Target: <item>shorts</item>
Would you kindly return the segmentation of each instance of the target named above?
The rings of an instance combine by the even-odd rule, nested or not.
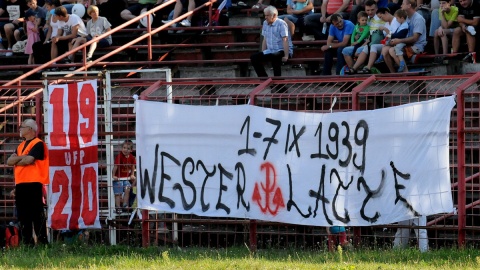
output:
[[[97,43],[97,48],[102,48],[109,47],[111,45],[108,41],[108,40],[104,38],[100,40]],[[93,39],[90,35],[86,37],[87,42]]]
[[[153,4],[141,4],[137,3],[127,8],[127,10],[129,10],[132,15],[139,16],[141,12],[144,8],[148,10],[152,8],[153,6]]]
[[[404,51],[404,50],[407,45],[404,43],[400,43],[394,46],[395,54],[398,56],[403,56],[405,52]],[[411,48],[413,52],[415,55],[420,53],[424,51],[419,50],[416,46],[411,46]],[[408,58],[407,56],[406,58]]]
[[[5,31],[4,26],[8,24],[13,24],[14,26],[14,30],[19,29],[21,26],[10,21],[6,22],[0,22],[0,35],[4,38],[2,39],[7,40],[6,34]]]
[[[130,187],[131,187],[131,184],[129,180],[115,180],[117,181],[113,181],[113,186],[114,194],[116,195],[120,195],[124,193],[125,188]]]
[[[383,44],[372,44],[370,47],[370,53],[374,53],[373,52],[377,53],[377,57],[381,53],[384,46]],[[365,48],[364,51],[366,54]],[[368,48],[367,49],[368,51]]]

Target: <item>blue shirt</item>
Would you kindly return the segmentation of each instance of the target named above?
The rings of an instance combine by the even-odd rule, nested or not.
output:
[[[348,20],[343,20],[344,24],[342,29],[340,29],[336,28],[333,24],[330,25],[329,32],[329,36],[333,36],[334,37],[340,42],[342,42],[345,35],[349,35],[351,36],[354,30],[355,25],[351,22]]]
[[[267,21],[263,21],[262,31],[262,35],[266,42],[266,50],[263,51],[264,54],[270,54],[278,52],[283,50],[283,37],[288,37],[289,49],[289,54],[292,55],[293,53],[293,43],[292,43],[287,24],[284,20],[277,19],[271,24],[273,25],[268,25]]]

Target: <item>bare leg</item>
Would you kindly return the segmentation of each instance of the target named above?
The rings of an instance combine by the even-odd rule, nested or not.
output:
[[[121,206],[121,196],[122,198],[121,194],[116,194],[115,197],[115,206],[116,208],[120,208]]]
[[[128,21],[136,17],[129,11],[131,10],[125,9],[121,12],[121,14],[120,15],[122,19],[125,19],[123,20]]]
[[[14,25],[10,23],[5,25],[4,26],[5,34],[7,38],[8,44],[8,48],[12,48],[13,42],[14,33],[13,35],[14,27]]]
[[[58,49],[57,44],[52,42],[51,47],[51,60],[56,58],[58,55]]]
[[[180,0],[177,0],[175,5],[174,10],[173,19],[175,19],[181,15],[183,8],[183,6]]]
[[[125,187],[123,199],[123,206],[127,205],[126,206],[128,207],[129,205],[129,199],[130,191],[130,187]]]
[[[467,44],[468,48],[468,52],[475,52],[475,48],[476,42],[475,36],[473,36],[469,33],[466,33]]]
[[[460,39],[464,34],[460,27],[458,27],[454,29],[452,40],[452,51],[454,52],[458,52],[460,44]]]
[[[373,66],[377,57],[377,53],[375,52],[370,52],[370,54],[368,62],[366,67],[369,69],[371,69]]]
[[[359,55],[357,59],[357,60],[353,66],[354,71],[355,70],[359,70],[357,69],[364,63],[367,58],[367,54],[366,53],[362,51]]]
[[[442,38],[442,46],[443,44],[443,37],[441,37],[439,36],[439,32],[438,28],[435,32],[434,37],[434,50],[435,54],[439,54],[440,39]]]
[[[91,58],[92,57],[95,50],[97,46],[97,42],[95,42],[91,44],[89,50],[87,54],[87,58]]]
[[[353,66],[354,62],[353,64],[353,60],[352,56],[348,55],[343,55],[344,57],[345,62],[349,68]]]
[[[442,46],[443,54],[448,54],[448,37],[445,33],[445,35],[441,37]],[[437,55],[437,52],[436,53]]]
[[[382,54],[384,58],[385,63],[391,73],[395,73],[395,70],[393,64],[393,59],[391,56],[391,54],[395,55],[394,50],[394,48],[389,46],[385,46],[382,50]],[[392,51],[392,53],[389,52]]]
[[[192,11],[196,8],[195,1],[196,0],[189,0],[188,6],[187,10],[188,8],[188,12]],[[194,14],[190,15],[187,18],[191,23],[193,15]]]

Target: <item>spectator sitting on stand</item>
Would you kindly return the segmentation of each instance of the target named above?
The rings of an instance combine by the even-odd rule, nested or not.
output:
[[[390,40],[390,46],[393,47],[389,49],[388,54],[381,51],[385,62],[391,73],[395,73],[394,62],[399,66],[397,72],[407,72],[408,70],[405,59],[411,59],[413,55],[423,52],[427,43],[426,36],[426,27],[425,20],[419,13],[415,11],[416,5],[416,0],[405,0],[402,4],[402,9],[406,12],[408,17],[407,21],[409,28],[409,30],[406,38],[397,38]],[[405,53],[407,57],[403,57]]]
[[[301,27],[302,29],[305,24],[304,21],[304,17],[310,14],[314,14],[314,8],[312,0],[287,0],[287,14],[278,16],[279,19],[284,19],[287,23],[290,22],[292,23],[287,25],[291,26],[290,28],[290,32],[293,37],[296,27]]]
[[[58,46],[64,46],[67,44],[69,51],[73,45],[71,42],[73,39],[79,36],[86,37],[87,33],[86,28],[81,18],[74,14],[68,14],[66,9],[62,6],[55,8],[55,15],[57,16],[59,25],[59,29],[56,36],[51,39],[52,45],[52,50],[57,53]],[[66,61],[71,63],[73,59],[69,57]],[[52,57],[57,57],[57,55],[52,55]]]
[[[350,44],[350,38],[353,32],[355,26],[349,21],[342,18],[341,14],[333,14],[331,18],[332,25],[331,23],[329,30],[329,35],[327,39],[327,44],[322,46],[321,49],[324,53],[324,63],[323,68],[322,75],[331,75],[332,68],[334,55],[337,55],[336,74],[339,75],[341,70],[345,63],[342,52],[345,47]],[[336,39],[338,42],[336,43],[332,42]]]
[[[368,0],[355,0],[355,3],[348,19],[349,20],[354,24],[357,24],[357,17],[358,13],[362,11],[366,11],[366,9],[365,7]],[[388,4],[389,1],[387,0],[375,0],[375,6],[378,8],[386,8]]]
[[[383,43],[377,44],[372,44],[369,48],[367,47],[361,52],[358,58],[353,67],[354,73],[366,60],[368,54],[368,61],[367,65],[363,67],[363,69],[358,71],[358,73],[367,74],[371,73],[371,69],[375,63],[379,63],[383,61],[382,51],[384,50],[384,53],[388,53],[389,48],[390,50],[389,41],[393,38],[405,38],[408,33],[408,25],[406,22],[407,15],[406,12],[400,9],[395,12],[395,17],[389,13],[388,8],[381,8],[377,10],[377,15],[385,22],[384,26],[379,27],[381,31],[383,31],[386,37],[383,41]],[[376,60],[378,56],[380,56],[377,62]],[[400,21],[404,23],[400,23]]]
[[[99,10],[97,6],[93,5],[87,9],[88,15],[92,18],[87,23],[87,37],[78,37],[72,40],[73,45],[72,49],[73,49],[85,43],[102,34],[111,30],[111,25],[105,17],[99,16]],[[110,35],[102,39],[97,42],[92,43],[89,48],[86,58],[87,63],[88,62],[92,61],[92,57],[94,52],[97,47],[103,48],[111,46],[112,42],[112,37]]]
[[[121,12],[129,7],[126,0],[97,0],[97,6],[99,9],[99,14],[101,14],[111,23],[112,27],[113,28],[114,28],[120,25],[125,22],[121,16]]]
[[[137,16],[138,16],[143,12],[152,8],[157,2],[157,0],[139,0],[138,3],[131,6],[123,10],[120,15],[126,21],[132,20],[133,19]]]
[[[12,50],[12,47],[15,42],[14,31],[22,27],[24,20],[25,12],[28,8],[27,4],[25,0],[4,0],[5,1],[3,4],[2,9],[8,13],[9,18],[9,22],[0,22],[0,36],[7,39],[8,45],[8,50]],[[12,56],[13,52],[5,52],[5,56]],[[4,49],[2,44],[1,49]]]
[[[452,47],[454,52],[458,52],[460,47],[461,37],[465,35],[466,37],[468,49],[468,55],[462,60],[467,61],[476,62],[476,37],[477,33],[480,28],[480,4],[478,0],[460,0],[459,12],[458,15],[457,20],[459,24],[459,27],[455,28],[453,35],[452,42]]]
[[[270,61],[272,65],[274,76],[281,76],[281,70],[282,62],[286,62],[293,54],[293,46],[289,32],[288,26],[286,22],[278,18],[278,10],[273,6],[268,6],[264,11],[265,20],[262,26],[262,35],[263,39],[262,44],[262,51],[252,54],[250,58],[253,67],[258,77],[268,77],[263,62]]]
[[[35,61],[36,64],[43,64],[52,59],[52,52],[51,39],[57,35],[59,26],[58,19],[54,14],[56,7],[60,6],[59,0],[46,0],[45,6],[47,10],[49,15],[43,30],[46,30],[45,40],[34,43],[32,48]],[[62,53],[66,52],[68,48],[65,43],[65,46],[60,49]],[[55,54],[54,58],[59,54]]]
[[[367,24],[367,19],[368,17],[366,12],[362,11],[358,13],[357,23],[351,36],[351,45],[343,49],[342,52],[344,58],[347,66],[349,69],[353,69],[353,57],[358,54],[357,49],[364,44],[365,40],[369,37],[370,33],[369,27]]]
[[[439,14],[439,18],[441,22],[441,26],[435,31],[434,40],[434,46],[435,54],[439,54],[440,48],[440,39],[442,44],[443,54],[448,54],[448,36],[452,36],[455,28],[458,26],[457,15],[458,17],[458,8],[455,6],[452,7],[448,1],[442,0],[440,2]]]
[[[172,20],[174,20],[180,16],[186,11],[184,9],[186,5],[187,7],[187,12],[193,11],[195,8],[206,3],[208,1],[206,0],[176,0],[176,1],[173,12],[173,17],[170,19],[161,21],[164,23],[168,23]],[[186,27],[190,27],[192,22],[193,14],[190,14],[186,19],[182,20],[179,24],[182,26]],[[171,27],[176,27],[179,25],[176,23],[171,25]]]
[[[321,7],[321,13],[316,13],[308,15],[304,18],[305,24],[305,30],[308,35],[313,34],[315,39],[319,40],[323,40],[327,39],[328,35],[327,30],[329,29],[327,24],[331,23],[331,19],[333,14],[341,15],[340,18],[347,19],[352,9],[352,0],[323,0]]]

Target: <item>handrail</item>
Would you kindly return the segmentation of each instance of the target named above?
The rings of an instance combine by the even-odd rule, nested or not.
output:
[[[42,65],[35,68],[21,76],[3,85],[4,86],[8,86],[14,84],[47,67],[53,63],[71,55],[83,49],[83,66],[75,71],[83,71],[104,59],[148,37],[149,37],[149,42],[150,50],[151,52],[151,36],[166,28],[176,22],[180,21],[204,7],[210,6],[217,0],[211,0],[196,8],[192,11],[186,13],[180,16],[175,20],[163,25],[152,31],[150,23],[150,15],[155,12],[163,8],[176,2],[175,0],[170,0],[146,12],[141,14],[135,18],[122,24],[119,26],[87,42],[76,48],[69,51]],[[147,33],[134,40],[107,54],[92,62],[87,63],[85,55],[86,47],[132,24],[145,17],[147,17]]]

